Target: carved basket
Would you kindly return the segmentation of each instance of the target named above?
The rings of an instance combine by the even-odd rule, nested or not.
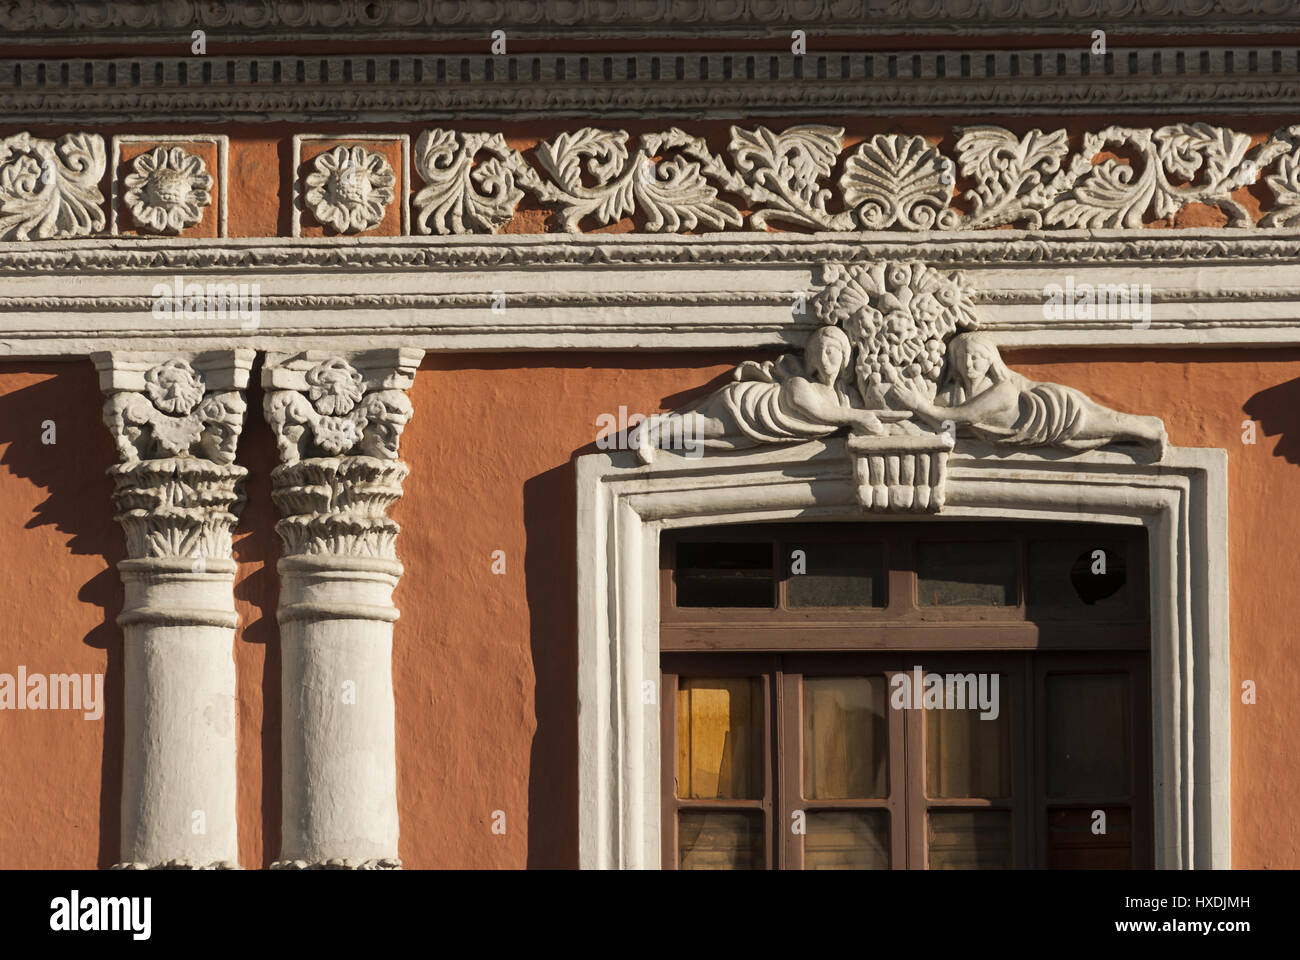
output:
[[[853,458],[858,497],[865,509],[879,511],[938,512],[944,504],[947,459],[952,446],[951,441],[941,435],[921,436],[849,436],[847,446]]]

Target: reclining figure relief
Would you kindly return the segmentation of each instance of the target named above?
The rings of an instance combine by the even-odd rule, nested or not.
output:
[[[875,456],[950,448],[958,433],[1005,446],[1056,448],[1078,453],[1108,445],[1136,445],[1162,458],[1168,441],[1163,423],[1156,417],[1124,414],[1099,405],[1077,389],[1059,384],[1033,381],[1007,368],[992,337],[980,332],[970,291],[962,275],[933,269],[923,263],[828,264],[823,270],[824,286],[811,303],[821,324],[811,333],[802,355],[788,353],[773,361],[743,363],[734,370],[732,382],[677,411],[640,422],[628,437],[641,463],[651,463],[658,449],[673,449],[697,456],[705,450],[737,450],[768,444],[805,442],[843,432],[880,440],[854,446]]]
[[[1151,448],[1162,459],[1168,438],[1162,421],[1156,417],[1125,414],[1103,407],[1075,388],[1048,382],[1035,382],[1007,368],[993,340],[983,333],[964,333],[953,338],[948,345],[945,385],[933,403],[908,383],[895,383],[887,394],[891,404],[913,411],[919,419],[941,430],[946,422],[965,427],[976,437],[990,442],[1011,445],[1055,447],[1073,451],[1089,450],[1111,444],[1135,444]]]
[[[735,369],[732,382],[679,411],[640,422],[628,439],[642,463],[651,463],[655,449],[681,445],[682,437],[697,448],[740,449],[763,444],[820,439],[847,427],[852,433],[882,436],[888,432],[888,424],[912,417],[910,411],[864,410],[852,384],[852,343],[839,327],[822,326],[809,337],[802,357],[789,353],[774,361],[759,362],[748,361]]]

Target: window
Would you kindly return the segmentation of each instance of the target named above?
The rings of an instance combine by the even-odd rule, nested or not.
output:
[[[1145,536],[1141,528],[1080,525],[890,523],[763,527],[678,533],[664,538],[661,568],[662,734],[662,860],[665,867],[732,869],[1143,867],[1152,865],[1149,664]]]

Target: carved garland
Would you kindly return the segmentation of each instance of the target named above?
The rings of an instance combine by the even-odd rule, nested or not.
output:
[[[561,228],[569,233],[639,215],[647,232],[784,226],[821,231],[982,229],[1014,224],[1030,228],[1140,228],[1149,218],[1171,218],[1191,202],[1219,206],[1233,228],[1254,226],[1251,214],[1230,194],[1257,181],[1271,164],[1274,171],[1263,179],[1277,201],[1259,226],[1288,226],[1300,222],[1300,125],[1283,128],[1252,149],[1248,135],[1203,122],[1171,124],[1157,129],[1114,126],[1086,135],[1072,156],[1065,129],[1045,133],[1037,128],[1021,136],[991,124],[958,128],[955,162],[922,136],[876,134],[845,153],[843,127],[808,124],[783,129],[732,127],[727,159],[711,150],[704,140],[676,128],[639,136],[630,150],[627,132],[586,127],[542,142],[534,150],[540,172],[498,134],[427,130],[417,141],[415,165],[427,185],[415,198],[417,228],[424,234],[496,233],[511,220],[526,192],[556,209]],[[951,207],[958,172],[974,184],[964,195],[971,211],[963,214]],[[1117,149],[1130,149],[1140,158],[1135,165],[1098,156]],[[719,194],[728,194],[748,204],[748,214]]]

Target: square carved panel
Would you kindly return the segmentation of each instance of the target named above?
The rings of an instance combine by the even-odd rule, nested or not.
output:
[[[293,237],[341,236],[346,235],[401,236],[409,234],[409,136],[380,134],[361,137],[299,134],[293,140],[294,185],[292,227]]]
[[[197,134],[186,136],[119,135],[112,138],[110,228],[114,235],[198,238],[218,238],[227,236],[227,184],[228,136]]]

